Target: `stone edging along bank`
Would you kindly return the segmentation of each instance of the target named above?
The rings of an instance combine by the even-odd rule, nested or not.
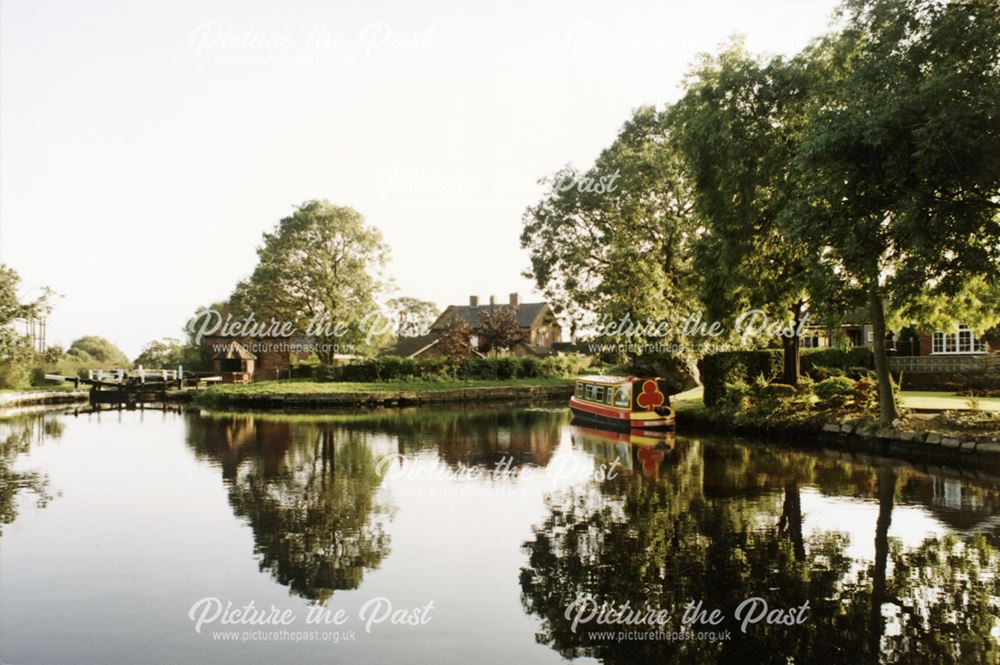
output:
[[[773,427],[729,424],[704,414],[679,412],[677,416],[678,428],[715,432],[754,435],[781,442],[848,450],[902,458],[970,463],[1000,468],[1000,436],[966,433],[960,436],[931,432],[914,432],[884,428],[872,429],[847,423],[831,422],[820,424],[811,423],[777,424]]]
[[[259,409],[276,408],[317,408],[363,406],[381,406],[385,407],[448,403],[504,401],[536,401],[569,398],[575,389],[572,384],[565,385],[529,386],[505,386],[473,387],[447,390],[331,392],[327,393],[273,393],[219,394],[206,401],[205,406],[218,407],[239,407]]]
[[[27,391],[14,393],[0,393],[0,408],[19,406],[71,403],[84,401],[88,401],[88,392],[84,391]]]

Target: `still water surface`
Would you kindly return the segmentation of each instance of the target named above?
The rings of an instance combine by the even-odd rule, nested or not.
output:
[[[659,443],[573,427],[563,408],[395,412],[348,416],[171,413],[37,414],[0,417],[0,661],[6,664],[217,663],[554,663],[563,662],[646,663],[729,663],[996,662],[1000,582],[996,576],[1000,538],[1000,479],[820,451],[805,451],[716,437],[678,435]],[[648,625],[609,625],[583,620],[591,607],[581,597],[612,607],[665,612],[657,639],[649,639]],[[286,625],[222,624],[226,604],[285,613]],[[760,621],[745,626],[733,616],[742,602],[755,597],[793,625]],[[698,603],[722,617],[718,625],[697,624],[678,640],[685,607]],[[322,612],[339,623],[309,623]]]

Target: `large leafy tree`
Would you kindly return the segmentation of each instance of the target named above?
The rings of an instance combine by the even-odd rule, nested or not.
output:
[[[313,321],[325,327],[324,331],[337,336],[336,345],[352,344],[362,346],[365,342],[365,317],[378,312],[375,297],[387,286],[382,271],[389,251],[379,231],[366,225],[361,215],[350,208],[313,200],[300,205],[292,215],[281,220],[274,232],[264,234],[263,244],[258,250],[258,264],[251,276],[237,286],[232,299],[234,308],[241,313],[252,313],[258,321],[267,321],[271,317],[280,322],[289,322],[299,331],[306,331]],[[332,359],[331,345],[320,346],[319,358],[328,364]]]
[[[187,349],[179,339],[168,337],[161,340],[155,340],[145,345],[140,354],[134,361],[135,366],[146,368],[175,368],[179,366],[188,367],[187,361],[188,357]]]
[[[789,224],[821,249],[824,261],[844,279],[844,292],[870,307],[882,423],[889,424],[897,417],[885,349],[886,303],[905,303],[921,295],[946,298],[962,291],[971,279],[997,280],[1000,272],[1000,4],[990,2],[941,3],[928,0],[850,0],[844,5],[845,29],[802,56],[822,72],[822,84],[815,87],[802,146],[795,161],[805,183],[789,216]]]
[[[17,272],[4,264],[0,264],[0,387],[14,388],[21,387],[28,382],[31,364],[34,360],[34,355],[28,338],[18,333],[12,325],[15,321],[32,319],[47,312],[50,293],[47,289],[39,299],[23,303],[18,293],[20,278]]]
[[[689,251],[696,227],[689,184],[684,175],[681,158],[670,144],[666,117],[654,108],[646,107],[636,110],[611,146],[602,152],[591,169],[583,173],[567,166],[548,180],[550,188],[542,200],[524,212],[521,244],[530,254],[531,266],[526,274],[531,277],[573,333],[591,315],[614,320],[627,314],[633,320],[683,320],[695,300]]]
[[[389,313],[394,319],[399,337],[427,335],[431,326],[439,316],[439,310],[436,304],[432,302],[412,297],[404,296],[388,300],[386,304]]]
[[[67,355],[82,362],[94,362],[117,368],[126,368],[131,367],[131,363],[124,352],[109,340],[103,337],[90,335],[82,337],[74,341],[67,351]]]
[[[701,295],[711,319],[731,321],[748,309],[762,309],[773,322],[792,319],[788,334],[780,338],[785,351],[784,382],[795,385],[799,375],[799,347],[798,324],[827,279],[816,260],[816,249],[788,233],[780,216],[796,187],[789,164],[801,134],[802,107],[811,83],[808,69],[777,58],[763,64],[746,53],[737,42],[715,57],[704,57],[688,80],[685,97],[671,110],[675,138],[696,186],[695,198],[705,229],[695,244],[694,260],[700,280]]]

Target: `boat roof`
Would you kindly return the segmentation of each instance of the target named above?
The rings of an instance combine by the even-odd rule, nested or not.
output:
[[[590,375],[577,377],[577,381],[582,381],[594,383],[607,384],[617,384],[627,382],[634,380],[635,377],[626,376],[604,375]]]

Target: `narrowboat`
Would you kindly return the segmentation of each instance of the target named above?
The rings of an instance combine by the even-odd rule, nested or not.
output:
[[[670,405],[666,384],[662,379],[615,376],[585,376],[577,378],[574,395],[570,398],[569,406],[574,416],[574,422],[618,430],[660,431],[674,429],[675,417]]]

